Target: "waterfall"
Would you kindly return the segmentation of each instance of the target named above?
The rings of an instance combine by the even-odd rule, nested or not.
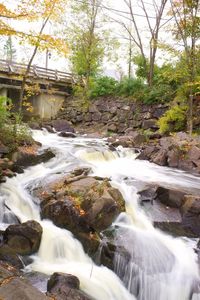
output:
[[[33,263],[27,267],[26,271],[38,271],[49,275],[56,271],[70,273],[80,278],[81,289],[97,300],[127,300],[131,299],[144,300],[195,300],[200,299],[199,294],[195,294],[195,290],[199,290],[199,273],[196,255],[191,247],[181,238],[174,238],[154,228],[151,222],[138,204],[138,183],[147,184],[157,184],[168,187],[180,188],[185,191],[194,190],[199,191],[200,178],[177,170],[157,166],[148,162],[135,160],[136,155],[134,151],[121,148],[114,152],[110,151],[105,140],[91,139],[82,137],[74,139],[67,139],[46,132],[34,131],[32,136],[42,144],[43,149],[51,147],[57,156],[46,163],[26,169],[24,174],[19,174],[14,178],[10,178],[0,186],[0,203],[5,203],[21,222],[31,219],[37,220],[43,228],[43,234],[39,252],[33,256]],[[38,186],[41,182],[46,183],[52,177],[68,173],[76,167],[84,167],[91,167],[94,176],[109,177],[112,185],[120,190],[126,202],[126,213],[121,214],[112,225],[115,230],[115,240],[118,246],[123,246],[130,254],[130,260],[128,264],[119,253],[115,255],[115,273],[103,266],[96,266],[84,251],[80,242],[76,240],[69,231],[56,227],[52,222],[40,219],[40,212],[37,200],[31,195],[30,190]],[[0,222],[5,223],[2,214]]]

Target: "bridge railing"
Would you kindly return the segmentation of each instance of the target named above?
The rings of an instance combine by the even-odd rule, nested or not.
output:
[[[74,74],[60,71],[51,69],[48,69],[36,66],[37,65],[32,65],[29,72],[28,76],[41,79],[45,79],[53,81],[57,81],[61,83],[78,83],[82,82],[82,78]],[[22,75],[26,73],[27,65],[25,64],[7,61],[8,60],[1,60],[0,58],[0,72],[4,72],[10,74]]]

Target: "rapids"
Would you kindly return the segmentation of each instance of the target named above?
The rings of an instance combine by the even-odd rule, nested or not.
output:
[[[51,148],[57,156],[46,163],[29,168],[25,172],[7,180],[8,181],[0,186],[0,205],[1,209],[0,220],[2,229],[16,221],[16,216],[22,222],[32,219],[38,220],[43,228],[43,234],[40,248],[37,254],[33,256],[33,263],[27,267],[25,271],[38,271],[49,275],[56,271],[64,272],[73,274],[79,278],[81,283],[81,289],[97,300],[127,300],[131,299],[144,300],[195,300],[200,299],[199,272],[197,261],[197,257],[189,243],[183,238],[174,238],[154,228],[151,222],[138,204],[138,189],[148,184],[156,184],[167,187],[178,187],[186,191],[192,190],[200,193],[200,178],[177,170],[157,166],[146,161],[140,161],[135,159],[137,155],[133,151],[121,148],[115,152],[111,152],[105,140],[82,137],[71,139],[64,138],[42,131],[33,131],[33,137],[43,144],[42,149]],[[131,260],[128,266],[121,256],[115,255],[115,273],[103,266],[96,266],[84,251],[80,242],[76,240],[69,231],[57,227],[48,220],[41,220],[39,208],[36,200],[31,195],[31,190],[41,182],[46,183],[52,178],[68,173],[76,167],[91,167],[93,172],[91,176],[95,175],[111,178],[111,184],[121,190],[126,202],[126,213],[122,213],[111,227],[115,229],[117,243],[127,249],[131,256]]]

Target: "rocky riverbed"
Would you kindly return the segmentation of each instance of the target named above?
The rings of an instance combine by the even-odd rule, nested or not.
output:
[[[119,190],[111,186],[109,177],[90,177],[90,168],[75,169],[66,176],[58,176],[46,184],[41,184],[32,190],[32,195],[40,206],[42,219],[51,219],[55,225],[70,230],[82,244],[85,250],[97,264],[102,264],[117,272],[113,263],[116,254],[128,264],[132,259],[128,250],[120,244],[120,239],[116,240],[111,238],[115,231],[107,229],[120,214],[125,211],[125,201]],[[32,283],[23,278],[23,274],[19,270],[31,262],[30,256],[38,251],[42,235],[42,229],[39,223],[35,221],[21,222],[16,217],[15,224],[8,226],[6,230],[1,231],[0,261],[1,274],[0,295],[9,300],[14,298],[21,300],[22,296],[26,299],[53,299],[85,300],[93,299],[79,289],[79,282],[78,278],[69,274],[55,273],[48,281],[46,294],[42,293],[35,288]],[[141,183],[139,202],[144,210],[158,228],[175,236],[185,236],[191,238],[200,238],[200,206],[199,191],[194,189],[186,190]],[[117,146],[135,148],[139,154],[138,159],[146,159],[159,165],[185,170],[196,173],[200,173],[200,141],[198,137],[191,138],[186,133],[181,133],[168,137],[161,137],[155,134],[148,141],[143,134],[130,129],[126,135],[117,135],[108,138],[107,144],[109,151],[116,152]],[[12,155],[12,161],[5,157],[8,153],[6,147],[1,144],[0,175],[3,183],[7,177],[15,176],[15,172],[21,173],[26,168],[47,161],[56,155],[50,150],[40,151],[40,143],[30,146],[20,147],[16,153]],[[68,121],[60,120],[39,124],[33,123],[31,128],[39,128],[43,127],[50,132],[55,132],[55,127],[61,136],[65,138],[76,138],[77,134]],[[100,255],[96,255],[101,247]],[[105,231],[104,237],[101,232]]]

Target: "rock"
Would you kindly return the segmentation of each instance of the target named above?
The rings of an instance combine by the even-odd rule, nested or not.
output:
[[[63,273],[54,273],[50,278],[48,281],[47,286],[48,295],[52,297],[54,297],[58,300],[92,300],[92,298],[90,297],[82,291],[80,289],[80,283],[78,278],[72,275]]]
[[[74,235],[81,241],[85,250],[92,255],[97,251],[100,242],[99,235],[100,232],[110,226],[115,219],[121,212],[125,210],[125,202],[120,192],[111,186],[108,180],[101,180],[100,182],[94,178],[86,176],[89,170],[85,170],[82,174],[79,170],[75,170],[72,174],[59,182],[52,183],[49,187],[41,188],[40,191],[36,192],[36,196],[41,199],[41,214],[42,218],[47,218],[53,221],[57,226],[71,230]]]
[[[178,190],[168,189],[163,187],[159,187],[157,190],[157,197],[161,203],[165,204],[167,206],[171,207],[180,208],[183,204],[185,200],[184,201],[184,197],[186,193]]]
[[[48,300],[48,297],[47,297],[29,283],[29,281],[23,278],[19,272],[14,268],[11,265],[0,262],[0,299],[5,300],[31,300],[35,299],[40,300]]]
[[[107,130],[115,133],[117,132],[117,125],[114,123],[110,124],[109,124],[107,128]]]
[[[96,105],[94,104],[93,104],[89,106],[89,112],[92,113],[92,114],[97,112],[98,114],[98,110]]]
[[[21,224],[11,225],[5,230],[4,235],[4,242],[5,240],[7,246],[11,248],[13,252],[22,255],[30,255],[38,251],[40,244],[42,233],[42,228],[40,224],[35,221],[28,221],[26,222]]]
[[[96,180],[93,180],[93,183],[87,179],[82,179],[71,184],[69,187],[72,193],[78,194],[82,193],[82,197],[81,207],[85,212],[84,218],[91,227],[98,232],[102,231],[111,225],[114,220],[119,214],[120,212],[125,210],[125,204],[122,196],[120,192],[116,189],[112,187],[108,181],[104,181],[100,183]]]
[[[7,147],[0,141],[0,155],[4,155],[9,153],[9,148]]]
[[[52,125],[44,124],[42,124],[42,128],[46,129],[49,133],[55,133],[54,129],[53,129]]]
[[[23,275],[31,284],[31,285],[36,287],[38,289],[44,293],[46,293],[47,289],[47,284],[49,277],[49,275],[46,275],[46,274],[34,271],[24,272]]]
[[[20,258],[18,254],[14,253],[14,249],[10,248],[9,246],[5,244],[1,244],[0,249],[0,260],[4,262],[8,263],[17,268],[20,269],[24,268],[23,262],[21,258]]]
[[[190,150],[189,150],[187,155],[188,157],[191,161],[195,161],[200,159],[200,148],[196,146],[192,146]]]
[[[28,124],[31,129],[36,130],[40,130],[41,128],[40,124],[37,122],[29,122]]]
[[[140,144],[142,144],[146,141],[146,137],[142,134],[135,131],[136,132],[132,132],[131,137],[131,138],[133,145],[133,146],[137,147],[142,145]]]
[[[131,135],[127,135],[119,136],[115,137],[114,141],[112,142],[112,146],[115,147],[121,146],[125,148],[132,147],[138,147],[145,142],[146,139],[145,136],[139,133],[133,131],[132,133],[131,131]]]
[[[144,120],[142,124],[142,127],[144,130],[149,129],[157,129],[159,128],[157,124],[157,119],[147,119],[149,120]]]
[[[168,151],[168,155],[167,162],[169,167],[175,167],[177,168],[179,164],[179,153],[173,149],[174,150]]]
[[[32,166],[39,164],[43,162],[46,162],[52,158],[56,156],[55,155],[51,150],[45,150],[42,154],[23,152],[16,152],[13,156],[12,158],[14,162],[14,168],[24,168]]]
[[[183,221],[183,226],[190,229],[198,238],[200,234],[200,196],[186,195],[184,197],[184,203],[181,208],[181,210]]]
[[[165,150],[161,149],[157,152],[157,153],[152,156],[154,157],[151,157],[151,160],[152,162],[161,166],[166,166],[167,164],[167,152]]]
[[[150,187],[146,189],[142,191],[141,190],[138,194],[140,195],[140,201],[143,206],[144,201],[145,202],[151,202],[153,205],[153,201],[156,199],[157,195],[157,188],[155,187]]]
[[[91,122],[92,120],[92,114],[88,113],[86,113],[83,118],[84,118],[84,121],[87,122]]]
[[[52,123],[53,128],[57,131],[62,132],[69,132],[74,133],[75,131],[73,127],[71,126],[69,122],[63,119],[56,119],[58,120],[53,120]]]
[[[92,121],[100,121],[101,119],[101,113],[97,112],[95,113],[93,113],[92,116]]]
[[[159,149],[157,146],[153,145],[148,145],[137,157],[137,159],[144,160],[151,160],[151,157],[155,154],[156,154]]]
[[[167,150],[171,150],[171,148],[174,144],[174,142],[172,138],[170,137],[163,137],[159,142],[160,145],[162,149]]]
[[[75,138],[76,136],[76,134],[75,133],[67,132],[60,132],[58,135],[62,137],[71,138]]]
[[[98,103],[97,105],[99,113],[100,112],[109,112],[109,108],[108,103]]]
[[[85,219],[81,218],[79,210],[75,207],[73,203],[69,198],[65,197],[64,199],[55,201],[54,199],[46,203],[42,203],[41,215],[43,219],[48,219],[52,220],[55,225],[61,227],[71,231],[75,234],[78,230],[86,232],[90,232],[90,228],[88,224],[83,220]]]

